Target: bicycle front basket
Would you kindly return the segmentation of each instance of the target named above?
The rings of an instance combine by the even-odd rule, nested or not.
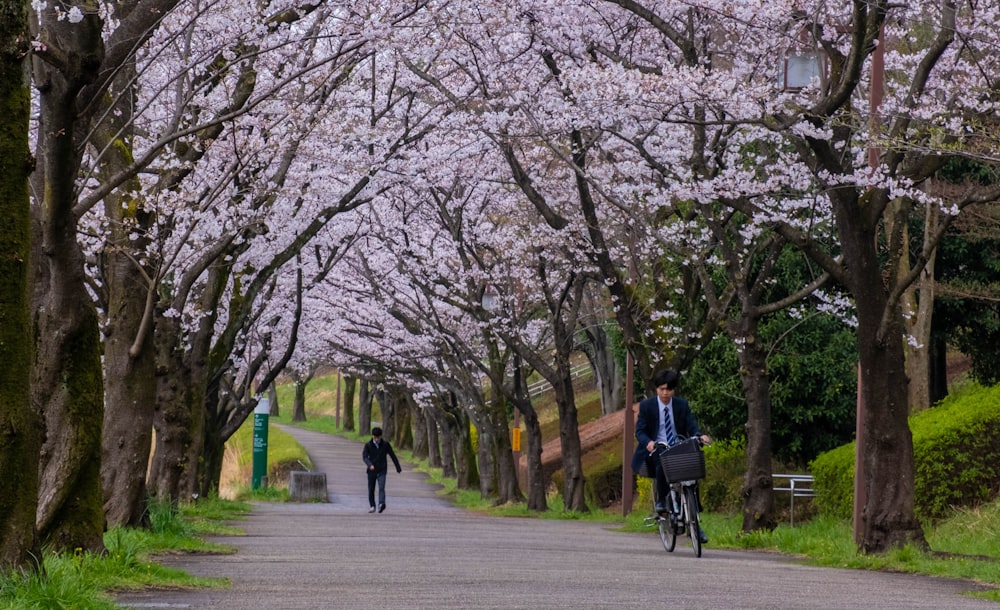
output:
[[[694,439],[690,439],[662,451],[660,455],[661,465],[667,482],[671,483],[688,480],[695,480],[704,478],[706,474],[705,465],[705,459],[700,444]]]

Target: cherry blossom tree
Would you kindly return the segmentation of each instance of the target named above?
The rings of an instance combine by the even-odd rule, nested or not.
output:
[[[859,544],[865,551],[881,551],[910,542],[923,543],[922,530],[913,515],[912,445],[906,420],[908,413],[901,297],[930,260],[937,240],[963,207],[996,199],[996,188],[970,184],[946,196],[933,186],[937,170],[954,154],[972,154],[980,144],[976,117],[992,112],[990,74],[982,72],[983,32],[996,20],[996,11],[946,2],[912,3],[900,8],[883,2],[807,3],[739,3],[723,10],[710,1],[654,6],[624,1],[616,2],[675,44],[678,56],[690,59],[671,70],[683,85],[667,106],[659,104],[660,125],[674,125],[678,134],[702,127],[720,137],[739,137],[748,143],[781,136],[783,161],[758,171],[752,145],[733,150],[733,157],[713,159],[714,176],[697,167],[699,179],[674,185],[674,196],[721,203],[772,226],[785,239],[802,249],[853,296],[857,309],[861,370],[863,479],[866,498]],[[794,51],[811,51],[827,60],[828,71],[805,89],[783,92],[774,88],[775,74],[761,68]],[[862,114],[872,89],[863,87],[872,51],[880,46],[886,50],[886,89],[880,115]],[[936,228],[916,247],[903,241],[903,228],[910,213],[936,207]],[[715,52],[704,61],[692,62],[698,51],[677,35],[698,28]],[[812,193],[811,209],[763,194],[782,191]],[[832,218],[836,242],[813,230],[823,217]],[[984,95],[955,95],[954,82],[961,82]],[[659,66],[653,68],[639,74],[658,75]],[[677,148],[667,148],[661,154],[675,156]]]
[[[0,571],[39,569],[40,547],[36,528],[38,455],[41,443],[41,424],[30,402],[30,367],[32,356],[30,337],[30,287],[29,283],[30,225],[28,179],[31,169],[29,141],[30,90],[27,75],[27,55],[29,46],[27,1],[5,0],[0,3],[0,109],[0,204],[0,282],[0,360],[4,363],[0,370],[0,425],[6,432],[0,442],[0,471],[3,481],[0,495],[0,563]]]
[[[78,172],[93,118],[89,111],[105,93],[115,71],[150,34],[163,13],[169,11],[175,2],[149,2],[120,21],[121,27],[104,39],[103,19],[94,6],[76,3],[36,4],[29,24],[35,40],[32,57],[33,77],[38,93],[39,118],[36,133],[37,168],[32,177],[33,217],[39,238],[33,243],[35,336],[39,338],[32,376],[32,396],[45,418],[45,442],[40,455],[40,475],[37,525],[44,542],[55,549],[103,550],[104,515],[100,481],[101,428],[103,416],[103,390],[98,316],[87,288],[83,254],[77,235]]]

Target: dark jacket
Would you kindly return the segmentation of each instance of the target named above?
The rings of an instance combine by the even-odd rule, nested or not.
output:
[[[383,473],[387,471],[387,457],[391,458],[395,466],[397,472],[401,472],[401,466],[389,442],[383,437],[376,446],[373,440],[369,440],[364,446],[362,457],[367,467],[374,465],[374,473]]]
[[[646,449],[649,440],[655,440],[660,423],[660,411],[657,397],[653,396],[642,400],[639,404],[639,410],[636,425],[635,436],[638,442],[632,461],[632,471],[637,474],[649,455]],[[701,433],[692,411],[686,399],[674,396],[671,403],[675,432],[679,435],[685,437],[701,436]]]

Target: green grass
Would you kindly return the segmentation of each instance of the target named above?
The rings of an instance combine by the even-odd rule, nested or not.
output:
[[[1000,503],[996,502],[973,513],[964,511],[941,523],[929,525],[925,528],[931,551],[924,551],[910,546],[884,554],[868,555],[859,553],[853,541],[853,529],[850,523],[839,519],[819,517],[795,526],[781,525],[771,532],[741,533],[741,516],[706,514],[701,515],[705,530],[710,538],[710,548],[720,548],[772,552],[799,559],[814,566],[891,571],[963,579],[994,587],[1000,587],[1000,539],[995,535],[1000,524]],[[638,510],[628,516],[622,529],[631,532],[650,532],[650,528],[643,523],[645,512]],[[1000,602],[1000,588],[974,594],[978,597]]]
[[[150,505],[151,529],[113,528],[103,536],[108,553],[100,555],[89,553],[61,554],[44,552],[42,573],[0,573],[0,610],[81,610],[118,608],[111,600],[110,592],[148,587],[185,588],[229,587],[228,579],[195,578],[180,570],[158,564],[155,560],[156,554],[177,551],[190,552],[232,553],[234,549],[202,540],[200,535],[239,532],[226,522],[239,519],[250,510],[246,504],[207,498],[176,510],[162,504]]]

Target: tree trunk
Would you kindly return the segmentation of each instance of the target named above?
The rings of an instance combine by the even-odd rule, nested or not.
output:
[[[888,291],[895,283],[886,286],[876,249],[872,225],[866,225],[863,211],[856,205],[838,206],[835,198],[835,208],[845,265],[850,272],[847,279],[856,304],[858,321],[857,330],[861,384],[863,484],[867,500],[861,513],[862,533],[859,544],[863,552],[882,552],[911,543],[926,547],[922,528],[914,513],[914,468],[912,438],[908,425],[908,384],[905,371],[904,336],[902,318],[898,306],[888,312]]]
[[[457,478],[455,453],[456,455],[457,436],[454,431],[457,427],[457,421],[446,410],[442,404],[444,399],[435,398],[434,419],[438,422],[437,427],[440,433],[441,462],[442,474],[446,477]]]
[[[910,313],[906,317],[906,330],[913,342],[907,342],[906,364],[907,376],[909,380],[909,406],[912,413],[930,407],[932,403],[931,378],[932,342],[931,336],[935,282],[934,276],[935,258],[932,257],[917,283],[905,296],[905,308]]]
[[[524,499],[518,483],[516,466],[514,462],[506,406],[506,402],[498,391],[491,403],[484,426],[490,426],[489,447],[494,466],[495,484],[495,502],[499,505],[514,502],[520,502]]]
[[[102,444],[102,483],[105,515],[110,526],[144,527],[148,525],[146,477],[152,445],[153,416],[156,398],[155,349],[151,330],[155,292],[148,282],[156,273],[151,269],[137,268],[149,243],[148,231],[153,222],[153,215],[145,212],[136,198],[141,191],[139,179],[132,178],[105,198],[104,210],[109,222],[108,235],[102,251],[102,274],[107,296],[104,353],[105,412],[103,422],[104,432]],[[109,92],[114,106],[94,132],[95,145],[105,151],[99,170],[99,178],[103,181],[123,170],[132,162],[132,110],[134,106],[135,65],[133,60],[124,65]]]
[[[218,426],[218,422],[211,418],[207,418],[198,471],[198,479],[195,499],[199,497],[211,497],[220,487],[226,440]]]
[[[771,434],[771,404],[769,394],[770,384],[766,369],[766,355],[761,345],[757,330],[757,319],[749,316],[743,316],[740,321],[741,329],[738,334],[742,339],[742,349],[739,350],[740,372],[748,408],[747,428],[747,470],[744,480],[742,494],[744,500],[742,509],[743,515],[742,531],[747,533],[759,530],[773,530],[777,524],[774,512],[773,483],[771,464],[772,455]]]
[[[196,382],[201,378],[193,371],[186,355],[190,355],[180,342],[181,332],[179,319],[159,316],[155,333],[158,355],[157,361],[158,381],[157,404],[154,415],[155,443],[149,475],[148,486],[150,495],[175,504],[190,497],[195,488],[185,489],[185,473],[195,467],[189,463],[189,450],[194,442],[195,429],[199,432],[203,429],[205,386]]]
[[[585,351],[596,378],[601,398],[602,414],[607,415],[624,408],[624,394],[625,376],[612,345],[611,338],[605,328],[601,326],[592,325],[586,328],[585,332],[588,339]]]
[[[454,424],[456,467],[456,486],[460,489],[474,489],[479,486],[480,478],[479,469],[476,459],[476,453],[472,441],[470,417],[467,412],[459,407],[456,396],[451,393],[451,400],[446,409]]]
[[[268,387],[267,391],[269,402],[269,417],[280,417],[280,410],[278,400],[278,396],[275,383],[271,383]]]
[[[427,458],[430,454],[428,431],[428,418],[425,410],[413,404],[412,397],[409,402],[413,420],[413,447],[412,451],[415,458],[421,460]]]
[[[59,19],[53,6],[39,12],[44,27],[72,61],[63,66],[64,73],[37,56],[33,60],[36,82],[46,84],[39,89],[38,168],[33,178],[37,200],[36,218],[42,238],[33,250],[32,262],[36,271],[33,307],[36,313],[34,331],[38,341],[32,384],[33,401],[41,410],[45,424],[45,440],[40,454],[39,499],[36,522],[43,543],[53,550],[103,552],[104,515],[100,473],[102,426],[104,404],[99,323],[87,286],[83,255],[76,239],[75,190],[87,125],[79,121],[76,99],[82,87],[93,81],[103,59],[102,24],[96,13],[87,14],[79,24]]]
[[[498,494],[498,482],[497,467],[495,459],[495,442],[493,438],[493,432],[491,423],[485,413],[480,413],[478,418],[474,415],[470,416],[477,433],[477,450],[476,454],[479,468],[479,489],[481,498],[495,500]]]
[[[346,431],[356,431],[353,404],[354,406],[357,383],[357,379],[349,376],[344,376],[343,408],[343,429]]]
[[[393,421],[394,419],[394,428],[395,446],[400,449],[405,449],[412,450],[414,445],[413,430],[412,420],[414,404],[408,392],[402,388],[396,388],[395,393],[396,398],[393,402],[394,406]]]
[[[29,264],[31,252],[31,230],[28,179],[31,169],[29,142],[30,88],[26,73],[29,38],[27,24],[28,3],[18,0],[0,0],[0,220],[0,321],[0,391],[0,428],[6,432],[0,435],[0,533],[0,572],[11,573],[16,571],[37,572],[40,568],[41,550],[35,523],[38,500],[38,471],[43,425],[30,400],[32,349]]]
[[[292,422],[302,422],[306,421],[305,406],[305,397],[306,383],[300,380],[296,380],[294,384],[294,392],[293,411]]]
[[[358,409],[359,419],[359,433],[366,434],[372,429],[371,421],[372,399],[369,380],[365,378],[359,378],[359,405]]]
[[[396,406],[395,396],[391,394],[391,390],[383,385],[382,387],[372,392],[373,398],[378,404],[381,417],[381,427],[383,431],[383,435],[393,443],[395,430],[394,427],[395,422],[394,417]],[[371,424],[375,425],[374,420]]]
[[[557,370],[560,377],[553,385],[559,416],[560,447],[562,455],[564,508],[569,511],[587,512],[585,492],[585,478],[582,465],[582,450],[579,433],[579,423],[568,358],[558,355],[557,360]]]
[[[545,477],[544,470],[542,466],[542,449],[543,441],[537,413],[534,409],[526,392],[523,393],[525,400],[517,402],[516,406],[520,411],[525,428],[527,440],[527,448],[525,452],[526,476],[528,490],[527,499],[527,509],[541,512],[548,510],[546,494],[548,482]]]

